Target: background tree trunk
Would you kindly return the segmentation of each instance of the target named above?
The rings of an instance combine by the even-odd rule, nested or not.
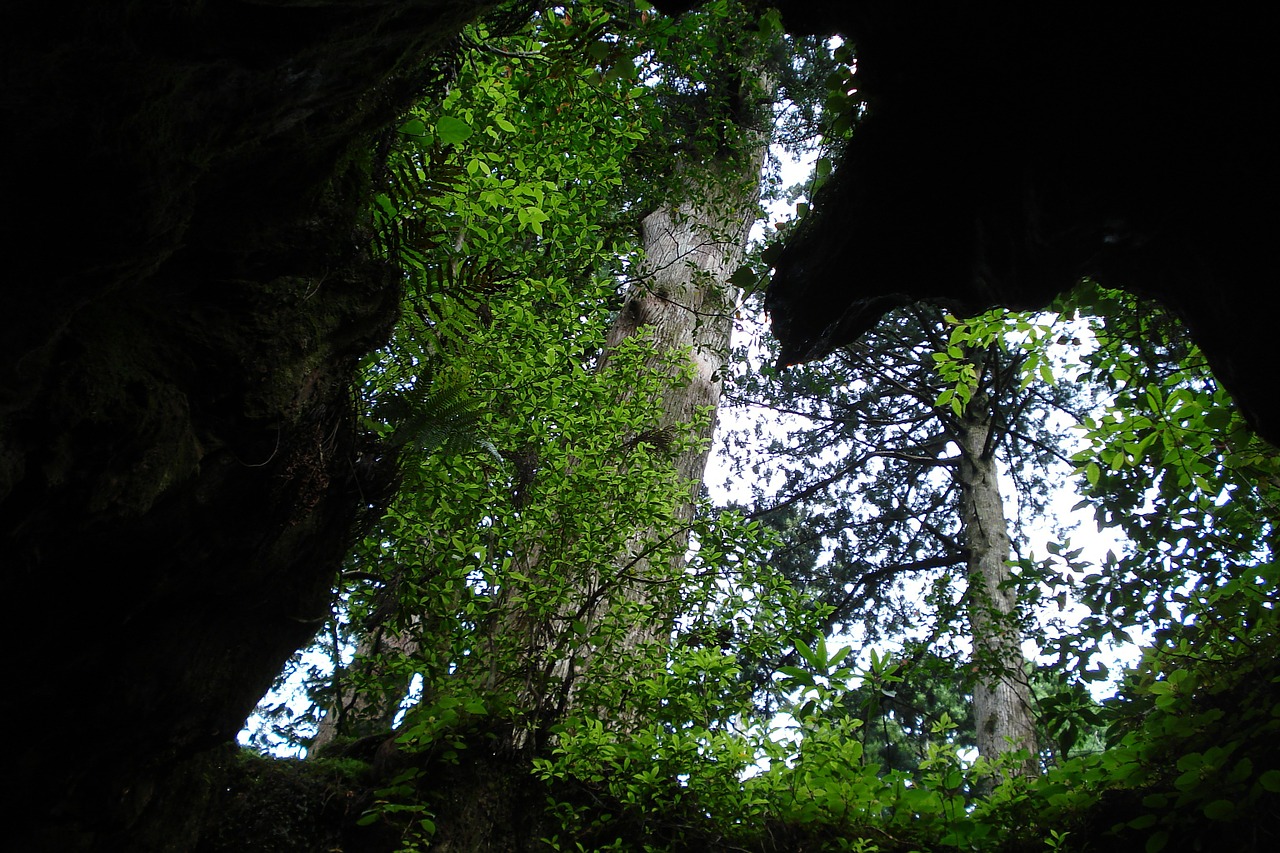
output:
[[[750,228],[756,219],[759,196],[759,178],[768,142],[767,135],[753,134],[748,151],[717,162],[684,168],[683,201],[651,212],[641,223],[645,262],[643,278],[634,285],[609,334],[603,364],[622,342],[639,335],[655,344],[649,366],[663,365],[674,379],[665,396],[657,430],[659,442],[669,441],[681,432],[694,440],[672,460],[677,473],[688,484],[684,500],[676,507],[671,530],[636,530],[627,551],[617,557],[630,580],[623,596],[632,603],[654,606],[655,619],[629,624],[620,651],[625,655],[637,653],[646,645],[667,643],[678,602],[656,600],[678,588],[668,580],[678,576],[686,561],[683,551],[672,557],[670,567],[654,565],[646,553],[655,542],[675,537],[687,544],[710,450],[730,346],[737,292],[728,279],[743,262]],[[608,616],[605,607],[588,613],[592,625]],[[621,708],[599,708],[617,723]],[[673,381],[690,365],[692,373],[686,381]],[[567,680],[575,676],[567,668],[562,672]]]
[[[409,679],[405,678],[392,689],[370,689],[369,680],[385,677],[378,664],[382,655],[413,656],[419,650],[418,631],[420,620],[413,617],[409,629],[398,631],[384,624],[373,629],[361,638],[346,677],[338,679],[339,692],[327,712],[320,720],[316,734],[308,749],[314,754],[340,736],[360,738],[390,730],[404,697],[409,689]]]
[[[641,439],[660,447],[679,443],[686,448],[671,456],[671,463],[688,488],[665,528],[632,530],[625,548],[606,569],[585,568],[566,607],[552,617],[521,607],[527,591],[517,583],[509,587],[490,628],[490,652],[478,656],[484,670],[474,674],[482,692],[498,687],[501,675],[492,662],[511,652],[514,637],[519,659],[506,661],[502,669],[521,683],[514,703],[525,721],[510,730],[508,748],[519,750],[528,745],[530,736],[581,708],[585,686],[591,681],[613,677],[666,647],[678,606],[679,576],[710,447],[730,343],[736,294],[728,279],[743,261],[749,231],[758,210],[759,178],[768,139],[756,133],[747,152],[730,152],[724,159],[683,167],[680,200],[651,213],[642,221],[643,266],[609,332],[598,368],[604,370],[622,343],[639,336],[654,346],[643,368],[666,373],[671,379],[656,426],[641,436],[618,436],[618,445]],[[556,557],[538,540],[516,550],[519,574],[530,579],[547,574],[542,561]],[[629,621],[603,645],[578,640],[595,635],[623,607],[648,616]],[[589,713],[614,725],[630,725],[625,707],[596,704]],[[650,553],[671,554],[673,542],[680,546],[673,557],[654,560]]]
[[[961,420],[958,439],[961,455],[957,472],[961,486],[960,509],[968,554],[968,612],[972,635],[974,665],[977,672],[973,701],[979,753],[992,761],[1005,753],[1025,748],[1030,755],[1015,772],[1019,775],[1039,775],[1037,747],[1029,688],[1016,620],[1016,599],[1008,564],[1011,550],[993,450],[991,415],[987,395],[977,392]]]
[[[561,719],[578,701],[585,681],[624,670],[636,656],[666,645],[676,613],[679,576],[711,443],[729,348],[737,293],[729,278],[743,263],[750,228],[757,218],[761,171],[769,140],[767,123],[761,128],[734,127],[735,144],[721,146],[713,157],[693,155],[676,163],[673,200],[647,215],[640,224],[644,261],[608,334],[596,370],[606,370],[623,343],[639,337],[652,346],[641,371],[671,377],[658,418],[642,435],[618,435],[618,447],[642,440],[666,457],[687,488],[661,529],[642,527],[633,530],[610,566],[574,569],[575,590],[552,614],[523,604],[537,585],[562,582],[547,562],[561,556],[547,545],[557,537],[533,535],[522,542],[502,544],[512,553],[512,579],[502,588],[478,646],[486,650],[461,663],[452,676],[480,695],[506,692],[522,720],[510,730],[508,748],[524,748],[531,733]],[[388,720],[402,696],[347,696],[341,712],[329,711],[312,748]],[[390,648],[408,659],[420,652],[421,631],[392,636],[377,630],[361,643],[351,670],[375,690],[379,680],[365,655]],[[606,646],[585,642],[620,606],[650,615],[610,632]],[[591,711],[617,724],[622,710],[614,704]]]

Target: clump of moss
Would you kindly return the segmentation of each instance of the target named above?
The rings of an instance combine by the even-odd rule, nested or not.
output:
[[[379,844],[372,831],[356,827],[355,822],[372,804],[372,793],[367,784],[369,768],[365,762],[351,758],[305,760],[272,758],[243,749],[229,768],[226,782],[216,799],[199,846],[200,853],[228,853],[232,851],[274,853],[338,849],[390,849],[385,840]]]

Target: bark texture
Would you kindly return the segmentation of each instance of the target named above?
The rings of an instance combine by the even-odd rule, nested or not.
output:
[[[315,736],[309,745],[309,754],[318,753],[340,736],[358,738],[384,733],[390,730],[401,704],[409,689],[409,679],[401,679],[391,687],[381,682],[386,678],[377,663],[383,655],[411,658],[417,653],[420,645],[416,631],[418,620],[412,619],[408,629],[397,630],[385,624],[375,627],[363,636],[357,645],[351,669],[338,675],[339,693],[327,712],[321,719]]]
[[[437,76],[433,59],[486,4],[449,0],[288,3],[71,2],[6,4],[0,21],[5,148],[0,194],[22,201],[5,226],[8,245],[24,259],[0,291],[0,557],[7,589],[48,629],[33,649],[14,656],[0,712],[7,730],[22,733],[7,755],[6,831],[18,849],[184,849],[194,842],[204,795],[218,775],[199,755],[230,740],[289,655],[312,635],[329,609],[332,581],[361,513],[382,499],[394,479],[388,456],[356,430],[350,385],[357,360],[385,337],[397,314],[401,290],[395,270],[367,253],[366,205],[372,192],[376,138]]]
[[[1038,751],[1029,688],[1016,618],[1016,600],[1008,564],[1012,552],[993,450],[991,417],[985,394],[973,398],[961,422],[957,437],[961,452],[957,473],[961,488],[960,512],[968,556],[968,584],[967,599],[976,674],[973,702],[979,752],[985,758],[994,759],[1008,752],[1025,749],[1030,755],[1017,771],[1018,775],[1039,775]]]
[[[727,161],[686,169],[681,202],[651,212],[641,223],[645,257],[644,276],[633,288],[608,337],[607,346],[611,349],[630,337],[641,336],[655,344],[655,360],[668,364],[673,376],[686,364],[692,363],[692,378],[671,388],[666,395],[658,429],[672,432],[696,424],[695,447],[677,455],[673,461],[679,476],[689,484],[687,499],[677,510],[676,519],[683,525],[692,521],[696,499],[701,488],[712,441],[733,328],[737,291],[728,281],[744,260],[749,231],[757,216],[760,176],[768,140],[760,135],[748,135],[747,151]],[[658,640],[670,631],[669,621],[635,628],[634,643]],[[643,549],[644,540],[663,535],[663,531],[642,531],[635,550]],[[643,559],[631,571],[642,578],[647,572]],[[672,355],[684,355],[679,361],[671,361]],[[645,594],[638,586],[635,595]]]

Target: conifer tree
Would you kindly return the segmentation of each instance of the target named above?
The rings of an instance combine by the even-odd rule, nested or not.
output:
[[[1038,773],[1036,722],[1022,645],[1025,611],[1018,602],[1020,580],[1009,568],[1016,555],[1008,529],[1043,513],[1047,491],[1045,467],[1060,460],[1050,414],[1070,405],[1065,387],[1024,381],[1027,353],[1014,347],[957,345],[940,308],[920,304],[897,311],[861,339],[818,364],[744,376],[734,395],[738,402],[773,407],[784,419],[785,436],[740,432],[735,438],[740,470],[777,484],[772,495],[757,487],[758,513],[784,528],[789,544],[774,557],[831,608],[828,629],[869,645],[888,642],[901,647],[904,679],[949,677],[937,671],[946,661],[971,696],[974,741],[985,758],[1023,749],[1028,757],[1014,771],[1027,776]],[[999,457],[1004,456],[1011,478],[1000,477]]]

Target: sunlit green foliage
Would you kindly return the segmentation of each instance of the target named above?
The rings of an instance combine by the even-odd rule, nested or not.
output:
[[[1072,368],[1048,353],[1073,335],[1039,318],[1002,314],[931,324],[912,364],[861,343],[838,378],[811,367],[778,379],[822,429],[780,440],[791,457],[781,485],[803,498],[753,521],[701,501],[693,522],[677,521],[674,508],[687,492],[670,465],[688,436],[657,426],[662,397],[673,381],[636,340],[599,359],[621,284],[637,271],[636,223],[677,188],[667,172],[675,154],[708,156],[733,143],[744,89],[712,67],[752,36],[737,5],[718,3],[680,23],[619,4],[548,7],[526,30],[469,32],[448,96],[406,116],[384,148],[386,185],[370,212],[373,240],[406,277],[408,297],[391,343],[366,360],[358,409],[402,470],[402,487],[348,561],[339,608],[316,646],[338,658],[371,630],[409,640],[382,647],[377,668],[353,669],[335,685],[317,668],[322,704],[363,691],[396,703],[417,684],[394,739],[409,766],[378,780],[366,824],[404,826],[406,847],[425,847],[436,828],[432,768],[468,762],[517,728],[528,733],[520,772],[545,806],[542,841],[549,849],[1081,850],[1098,839],[1152,852],[1185,840],[1255,842],[1280,793],[1274,545],[1280,458],[1249,431],[1196,352],[1165,318],[1114,292],[1087,288],[1070,307],[1098,317]],[[978,793],[993,769],[973,757],[957,598],[948,577],[964,557],[947,513],[948,486],[915,461],[946,458],[937,416],[960,415],[983,390],[969,350],[991,351],[990,372],[1028,401],[1006,412],[1009,472],[1023,484],[1023,517],[1043,512],[1046,490],[1031,472],[1068,456],[1099,522],[1121,528],[1128,545],[1099,567],[1063,537],[1044,558],[1019,565],[1023,607],[1078,600],[1089,610],[1072,629],[1038,637],[1059,659],[1033,679],[1054,765],[1045,778]],[[797,74],[787,91],[825,100],[829,142],[856,131],[856,96],[847,89],[851,45],[832,56],[806,42],[813,80]],[[1144,629],[1153,643],[1113,699],[1099,706],[1087,688],[1107,676],[1097,657],[1109,640]],[[1105,390],[1070,451],[1045,426],[1075,379]],[[675,567],[692,533],[687,566],[652,583],[643,602],[623,593],[634,579],[620,553]],[[929,376],[901,400],[873,393],[851,368],[882,371],[902,387]],[[665,642],[635,649],[629,631],[658,620]],[[861,486],[859,500],[816,500],[844,478]],[[570,711],[558,668],[582,660]],[[319,705],[279,731],[304,742]],[[788,132],[798,141],[821,110],[809,102]],[[868,653],[829,636],[856,627]],[[739,471],[763,477],[769,464],[740,457]],[[670,537],[639,541],[636,530],[670,530]],[[745,397],[761,392],[760,375],[743,383]],[[608,620],[584,618],[605,600]],[[741,283],[760,279],[758,260]],[[892,655],[870,641],[894,640]]]
[[[689,578],[648,579],[658,589],[641,603],[627,595],[629,563],[616,558],[630,549],[652,564],[673,564],[691,530],[672,515],[686,490],[669,465],[692,431],[657,428],[672,367],[654,363],[645,344],[630,340],[611,350],[604,368],[597,363],[619,286],[636,266],[635,208],[645,198],[667,190],[636,163],[650,164],[650,139],[674,97],[717,94],[676,69],[674,89],[643,85],[648,51],[670,52],[671,26],[617,30],[620,22],[584,7],[548,12],[531,34],[481,46],[461,67],[457,87],[433,113],[424,108],[401,129],[411,138],[400,155],[427,174],[451,174],[452,190],[427,206],[408,197],[396,213],[407,232],[435,236],[429,252],[408,251],[415,280],[397,340],[370,372],[372,398],[423,382],[423,366],[465,377],[481,414],[473,427],[482,442],[473,452],[408,456],[401,497],[352,562],[374,585],[354,588],[346,615],[363,632],[384,625],[414,635],[415,656],[380,668],[380,679],[404,687],[412,674],[424,678],[424,700],[407,718],[401,742],[408,746],[435,737],[440,703],[456,695],[492,715],[532,715],[520,723],[535,731],[553,721],[536,715],[564,703],[568,681],[553,674],[576,661],[610,661],[626,650],[637,671],[661,666],[663,649],[627,649],[629,626],[670,621],[672,613],[704,612],[720,593],[717,584],[749,570],[751,544],[722,534],[715,513],[699,516]],[[575,681],[597,707],[616,705],[618,698],[588,668]],[[670,531],[656,542],[631,543],[637,530]],[[583,32],[593,35],[585,66],[576,50]],[[588,616],[605,604],[614,617],[599,625]]]

